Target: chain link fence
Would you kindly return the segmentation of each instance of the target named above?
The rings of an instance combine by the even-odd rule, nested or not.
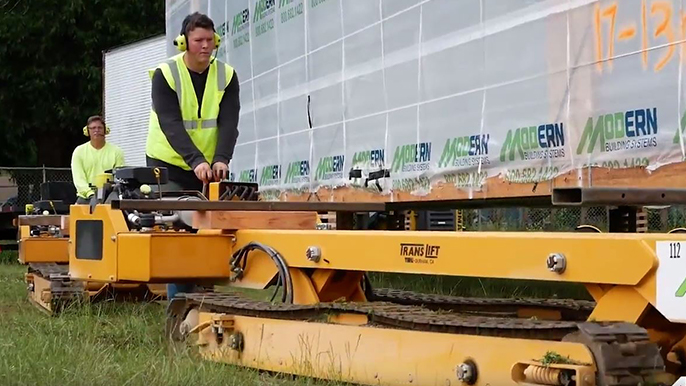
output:
[[[0,167],[0,211],[23,211],[26,204],[41,200],[41,184],[45,182],[72,182],[71,168],[31,167]]]
[[[572,231],[579,225],[592,225],[604,232],[608,232],[610,207],[575,207],[573,208],[504,208],[482,209],[470,209],[462,211],[464,231],[532,231],[561,232]],[[686,206],[676,205],[664,207],[650,207],[644,208],[647,224],[647,232],[667,232],[676,228],[686,227]]]

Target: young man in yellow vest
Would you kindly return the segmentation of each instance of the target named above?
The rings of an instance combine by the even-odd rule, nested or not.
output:
[[[232,67],[212,56],[212,52],[219,47],[220,38],[211,19],[205,15],[196,12],[186,17],[183,22],[180,34],[173,42],[181,52],[149,72],[152,79],[152,104],[146,148],[147,165],[167,167],[169,183],[162,190],[193,190],[202,191],[205,184],[214,181],[219,181],[228,177],[228,165],[232,157],[238,136],[238,123],[240,107],[238,79]],[[194,292],[194,286],[187,284],[167,284],[167,296],[171,300],[177,292]]]
[[[125,162],[123,151],[118,146],[106,142],[105,136],[109,133],[109,127],[107,127],[102,117],[96,115],[88,118],[87,124],[83,129],[84,135],[90,137],[90,141],[76,147],[73,152],[71,162],[71,167],[73,182],[77,192],[77,199],[76,204],[88,204],[94,192],[89,185],[95,185],[95,180],[98,175],[114,168],[124,166]]]
[[[238,79],[233,68],[211,54],[220,45],[220,36],[215,32],[213,22],[208,16],[196,12],[186,17],[183,22],[181,31],[174,43],[181,52],[149,72],[152,79],[152,103],[146,147],[147,165],[167,167],[169,183],[163,190],[188,189],[202,191],[204,184],[228,178],[228,165],[232,157],[238,136],[238,121],[240,108]]]

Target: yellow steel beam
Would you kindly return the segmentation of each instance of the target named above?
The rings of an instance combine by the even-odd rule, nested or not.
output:
[[[168,282],[180,279],[212,279],[229,278],[230,274],[229,258],[232,247],[232,238],[228,235],[215,235],[166,232],[157,233],[123,233],[118,235],[117,254],[117,271],[114,281],[155,282]]]
[[[122,212],[118,210],[112,210],[109,205],[98,205],[91,215],[89,205],[75,205],[70,207],[70,228],[72,229],[68,251],[71,279],[110,283],[125,282],[148,283],[161,283],[179,280],[229,279],[230,273],[230,259],[233,249],[234,236],[215,230],[208,230],[194,234],[187,232],[136,232],[129,231]],[[96,229],[102,225],[102,239],[98,241]],[[80,242],[84,248],[80,256],[77,252]],[[79,229],[78,223],[85,224],[83,228]]]
[[[19,260],[21,264],[38,263],[47,263],[51,262],[58,263],[67,263],[69,260],[68,245],[69,239],[65,238],[47,237],[30,237],[28,238],[23,238],[19,240]]]
[[[369,385],[467,385],[458,379],[458,367],[469,360],[476,365],[477,375],[475,385],[514,385],[525,377],[524,371],[532,360],[540,361],[547,353],[554,352],[580,364],[576,365],[560,366],[576,370],[577,385],[595,385],[594,374],[596,370],[592,355],[586,346],[578,343],[490,337],[357,326],[224,315],[200,312],[199,323],[202,327],[198,335],[199,351],[205,359],[276,372]],[[212,327],[212,319],[219,320],[224,328],[222,343],[217,342],[217,329]],[[242,339],[242,351],[231,349]]]
[[[600,298],[595,307],[593,313],[589,316],[589,320],[619,320],[639,324],[639,320],[645,313],[649,304],[648,300],[639,294],[634,288],[625,286],[616,286],[611,289]]]
[[[208,199],[212,201],[218,201],[220,196],[219,190],[220,184],[221,183],[211,183],[209,184],[208,195]]]
[[[632,234],[613,234],[509,232],[464,232],[446,233],[442,232],[344,231],[325,231],[244,230],[236,232],[237,248],[253,240],[270,246],[283,255],[290,267],[463,276],[624,285],[637,285],[656,266],[655,241],[668,239],[686,241],[686,236],[676,235]],[[563,272],[552,272],[547,265],[547,259],[553,254],[561,254],[567,264]],[[322,256],[317,261],[308,259],[306,252],[310,246],[318,247]]]

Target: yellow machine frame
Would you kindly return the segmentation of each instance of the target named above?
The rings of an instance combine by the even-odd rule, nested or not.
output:
[[[49,314],[58,314],[63,307],[76,301],[97,299],[106,294],[117,296],[125,295],[129,298],[152,297],[163,299],[166,294],[165,288],[160,285],[141,283],[132,284],[108,283],[89,281],[74,282],[68,275],[69,252],[70,240],[68,236],[69,230],[69,215],[21,215],[18,219],[19,236],[18,240],[19,262],[30,267],[25,277],[30,301]],[[31,226],[56,226],[60,234],[56,235],[45,234],[31,235]]]
[[[686,374],[686,314],[664,300],[664,291],[678,292],[683,283],[665,279],[670,271],[678,270],[686,234],[488,232],[356,231],[345,230],[319,231],[312,228],[282,230],[263,225],[238,229],[229,222],[204,222],[197,233],[151,228],[144,231],[129,229],[123,211],[101,203],[91,212],[88,206],[71,206],[69,261],[71,278],[102,283],[157,283],[175,281],[205,281],[239,287],[264,289],[281,277],[273,256],[258,248],[243,256],[242,264],[236,263],[237,253],[251,245],[267,246],[280,255],[290,278],[291,304],[333,310],[314,319],[261,317],[259,310],[249,315],[224,309],[208,300],[213,294],[186,295],[186,299],[200,305],[175,316],[179,319],[173,334],[197,334],[196,343],[205,358],[249,367],[364,384],[425,385],[445,384],[450,385],[560,384],[570,376],[579,385],[618,385],[647,377],[646,372],[656,372],[656,379],[668,382]],[[385,316],[362,308],[370,302],[364,284],[365,272],[379,272],[577,283],[583,284],[596,302],[585,324],[579,321],[579,332],[557,339],[536,337],[504,337],[465,333],[447,333],[375,326]],[[516,316],[521,319],[561,321],[562,313],[535,306],[519,308]],[[645,373],[640,374],[611,367],[623,358]],[[219,194],[218,186],[210,185],[210,200]],[[230,212],[215,212],[218,218],[231,218]],[[348,311],[335,305],[341,302],[352,305]],[[199,210],[195,217],[208,215]],[[544,359],[553,354],[557,361]],[[296,307],[288,312],[303,312]]]

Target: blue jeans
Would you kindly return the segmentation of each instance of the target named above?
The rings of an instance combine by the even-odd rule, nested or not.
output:
[[[167,293],[167,298],[170,302],[174,298],[177,293],[190,293],[195,292],[197,288],[195,284],[191,283],[170,283],[166,285]],[[184,186],[178,182],[169,180],[166,184],[162,185],[162,191],[174,191],[185,190],[189,188]],[[152,190],[155,191],[159,190],[157,185],[151,185]]]
[[[192,283],[171,283],[167,285],[167,296],[168,300],[172,300],[176,294],[180,292],[183,293],[191,293],[195,291],[196,285]]]

